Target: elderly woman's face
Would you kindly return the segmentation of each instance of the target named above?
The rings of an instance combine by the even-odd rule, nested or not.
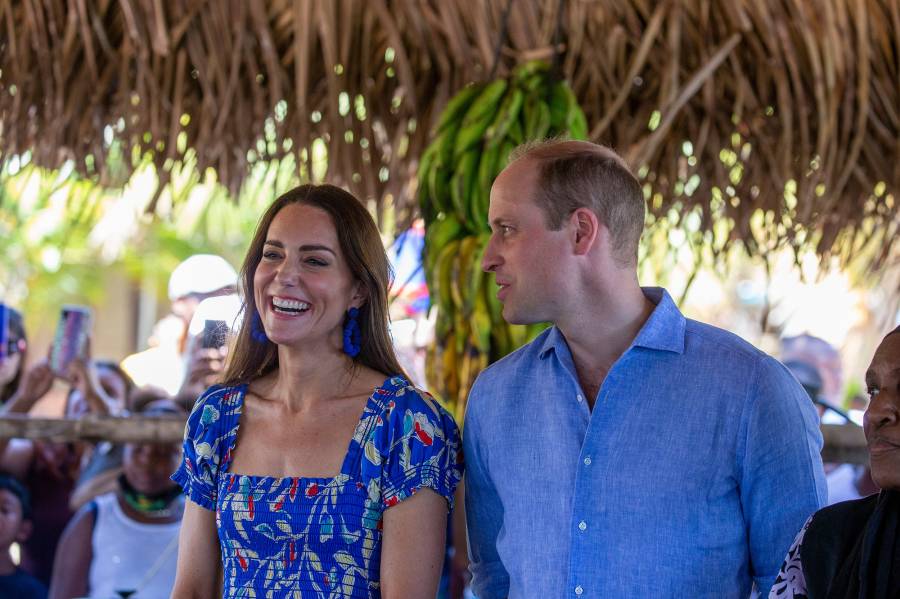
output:
[[[881,489],[900,489],[900,334],[892,334],[885,338],[877,349],[866,375],[866,382],[871,401],[864,418],[864,427],[870,454],[872,479]]]

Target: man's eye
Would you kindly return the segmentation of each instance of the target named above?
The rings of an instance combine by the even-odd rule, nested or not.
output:
[[[868,395],[872,400],[879,393],[879,389],[875,387],[869,387],[867,390]]]

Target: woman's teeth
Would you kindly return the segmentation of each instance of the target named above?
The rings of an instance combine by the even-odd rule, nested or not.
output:
[[[280,298],[273,298],[272,301],[273,307],[276,312],[287,314],[295,314],[303,312],[309,308],[309,304],[296,300],[291,300]]]

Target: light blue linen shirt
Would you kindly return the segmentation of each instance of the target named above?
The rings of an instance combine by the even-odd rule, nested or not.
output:
[[[644,288],[645,295],[657,306],[626,352],[614,363],[600,389],[592,412],[583,396],[568,345],[558,328],[550,328],[532,342],[483,371],[471,391],[463,436],[466,461],[466,504],[474,591],[479,599],[512,598],[747,598],[754,580],[765,597],[792,541],[808,516],[826,503],[826,488],[820,455],[822,440],[814,407],[792,375],[780,363],[729,332],[685,318],[664,289]]]

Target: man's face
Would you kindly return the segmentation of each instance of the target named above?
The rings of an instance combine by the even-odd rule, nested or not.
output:
[[[568,227],[564,224],[560,231],[548,230],[544,211],[534,202],[538,171],[536,163],[522,158],[506,168],[496,179],[491,190],[489,217],[492,233],[482,261],[482,269],[494,273],[499,289],[496,296],[503,304],[503,317],[512,324],[526,324],[542,322],[557,322],[558,315],[564,312],[562,304],[567,296],[567,286],[572,282],[570,276],[572,261],[571,245],[568,240]]]

